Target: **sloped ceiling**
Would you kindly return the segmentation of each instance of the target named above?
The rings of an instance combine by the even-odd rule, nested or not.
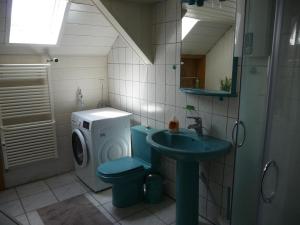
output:
[[[23,45],[13,45],[7,44],[5,40],[7,35],[6,28],[6,22],[9,16],[6,5],[8,0],[0,0],[0,54],[48,54],[52,56],[67,55],[77,56],[92,55],[99,56],[108,54],[112,46],[118,35],[118,33],[104,16],[98,9],[91,0],[72,0],[69,9],[66,13],[65,19],[62,28],[58,45],[54,46]]]
[[[187,4],[184,4],[185,16],[195,18],[199,20],[199,21],[188,34],[183,41],[182,50],[183,54],[194,54],[205,55],[218,41],[235,23],[236,0],[227,0],[221,3],[220,7],[216,1],[214,3],[210,0],[205,3],[204,7],[198,7],[194,5],[191,6]]]
[[[110,21],[126,41],[142,59],[146,64],[150,64],[154,62],[154,55],[152,45],[153,41],[152,28],[153,10],[154,4],[149,4],[157,1],[142,0],[144,1],[122,0],[93,0],[97,6],[105,15]]]

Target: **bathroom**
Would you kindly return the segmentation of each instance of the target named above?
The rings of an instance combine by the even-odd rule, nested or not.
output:
[[[299,144],[300,75],[299,71],[300,21],[300,3],[296,0],[197,0],[25,0],[0,0],[0,135],[1,141],[0,182],[0,225],[16,224],[37,225],[81,224],[156,225],[164,224],[261,225],[298,225],[299,208],[298,204],[300,183],[296,172],[299,165]],[[124,194],[128,190],[133,193],[129,182],[122,183],[123,193],[115,194],[109,182],[103,182],[104,165],[120,164],[117,158],[130,160],[135,158],[135,133],[145,129],[143,141],[149,146],[138,150],[150,149],[151,154],[158,155],[160,165],[152,177],[160,198],[154,202],[156,191],[146,202],[148,192],[145,171],[139,167],[133,170],[142,174],[143,199],[125,207],[116,207],[122,195],[134,199],[133,195]],[[114,123],[117,128],[111,136],[125,135],[129,141],[124,148],[115,137],[111,142],[114,148],[103,166],[96,163],[88,173],[77,173],[85,167],[77,165],[80,160],[87,165],[98,158],[87,150],[75,148],[73,137],[76,111],[103,110],[109,119],[120,113],[126,117],[126,132],[122,132],[123,125],[116,119],[109,121],[107,133]],[[178,138],[178,146],[188,145],[190,140],[195,142],[185,147],[196,154],[181,153],[156,143],[155,134]],[[217,143],[225,147],[223,152],[208,159],[195,150],[204,148],[200,140],[206,141],[208,149]],[[49,10],[53,5],[57,6],[54,18],[58,28],[54,35],[45,29]],[[85,178],[90,176],[106,188],[95,191]],[[192,67],[186,67],[200,61],[200,74],[191,76]],[[211,82],[207,74],[224,74]],[[31,123],[18,133],[16,128],[23,123]],[[83,122],[82,127],[87,130],[94,126]],[[43,116],[33,113],[45,109]],[[106,134],[100,132],[99,144]],[[73,153],[78,150],[78,158]]]

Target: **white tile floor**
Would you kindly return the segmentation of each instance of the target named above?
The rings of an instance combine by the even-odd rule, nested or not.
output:
[[[113,224],[124,225],[171,225],[175,224],[175,207],[176,209],[175,201],[165,195],[163,203],[153,205],[142,203],[128,208],[120,209],[113,207],[111,196],[111,189],[97,193],[92,192],[73,175],[73,173],[68,173],[41,181],[35,182],[10,189],[0,193],[0,209],[12,216],[23,225],[44,225],[36,210],[51,204],[79,195],[84,194]],[[209,224],[204,219],[199,218],[199,224]]]

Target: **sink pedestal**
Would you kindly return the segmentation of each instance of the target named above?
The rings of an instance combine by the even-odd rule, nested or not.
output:
[[[199,197],[199,162],[195,161],[189,161],[177,160],[176,179],[176,225],[198,225],[198,219]]]
[[[220,157],[230,150],[231,146],[230,142],[225,141],[209,136],[199,136],[194,132],[184,129],[180,129],[179,133],[172,133],[167,130],[161,130],[148,135],[147,140],[148,143],[161,154],[174,159],[177,160],[176,183],[176,225],[198,225],[199,194],[199,162]]]

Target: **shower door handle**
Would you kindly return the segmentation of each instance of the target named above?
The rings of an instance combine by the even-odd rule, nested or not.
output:
[[[279,168],[277,164],[274,160],[270,160],[272,161],[267,162],[264,167],[261,182],[261,196],[264,203],[270,204],[273,200],[276,194],[276,192],[278,184],[278,176]],[[265,178],[268,173],[268,172],[272,167],[275,168],[277,177],[276,178],[276,179],[274,187],[274,191],[272,191],[267,197],[267,195],[264,190],[264,184]]]
[[[234,145],[238,147],[242,147],[244,145],[246,138],[246,129],[245,124],[241,121],[239,121],[237,120],[234,125],[232,131],[232,141]],[[243,129],[243,137],[241,142],[239,143],[237,143],[236,136],[237,138],[236,132],[239,132],[240,129],[238,128],[242,127]]]

